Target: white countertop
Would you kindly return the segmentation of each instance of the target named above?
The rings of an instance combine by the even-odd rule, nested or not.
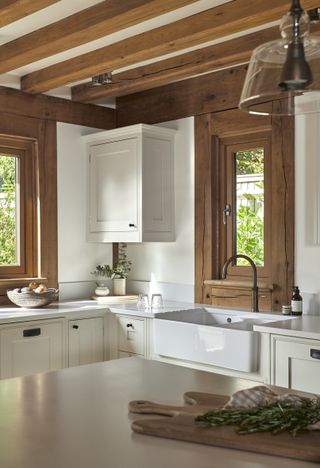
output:
[[[235,450],[225,449],[136,434],[131,431],[130,421],[142,417],[138,415],[128,415],[128,401],[142,399],[171,404],[182,404],[185,391],[198,391],[229,395],[235,391],[253,386],[253,382],[135,358],[128,358],[26,377],[0,381],[1,416],[0,421],[0,468],[173,468],[275,468],[312,468],[317,464]]]
[[[305,315],[300,317],[293,317],[292,320],[282,320],[265,324],[262,324],[254,326],[254,330],[262,332],[270,333],[280,335],[290,336],[303,338],[320,340],[320,316]]]
[[[0,323],[6,323],[30,320],[46,319],[60,317],[82,313],[86,315],[91,312],[104,311],[109,310],[114,313],[138,316],[148,318],[154,318],[157,311],[162,313],[202,307],[213,310],[207,305],[170,301],[165,301],[164,306],[160,309],[139,309],[135,303],[114,304],[110,305],[106,304],[99,304],[93,300],[80,300],[76,301],[62,302],[53,303],[46,307],[37,309],[24,309],[17,307],[0,307]],[[255,325],[254,330],[260,332],[276,334],[320,340],[320,316],[303,315],[302,317],[293,317],[289,320],[284,318],[280,313],[270,314],[260,313],[256,313],[256,318],[261,319],[266,318],[269,320],[274,318],[274,321],[263,324]],[[234,310],[228,310],[228,314],[233,315],[239,314],[239,312]],[[254,314],[247,311],[241,313],[246,315],[251,318]],[[216,309],[216,313],[226,311],[225,309]]]

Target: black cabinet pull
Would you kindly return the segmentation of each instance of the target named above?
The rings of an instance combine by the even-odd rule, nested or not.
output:
[[[310,355],[312,358],[320,360],[320,350],[315,349],[311,349],[310,351]]]
[[[127,328],[132,328],[133,329],[134,328],[132,323],[129,323],[127,324],[126,325]]]
[[[129,227],[135,227],[135,224],[131,223],[130,222]]]
[[[75,329],[79,329],[79,326],[77,325],[73,325],[72,328]]]
[[[23,330],[23,337],[32,337],[41,335],[41,328],[33,328],[35,329],[31,329]]]

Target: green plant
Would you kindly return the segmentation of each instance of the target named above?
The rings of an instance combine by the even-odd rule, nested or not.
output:
[[[112,269],[112,274],[111,278],[114,279],[122,279],[127,278],[129,273],[131,270],[132,263],[131,261],[127,259],[127,245],[124,243],[120,243],[119,246],[119,257],[117,265]]]
[[[237,252],[245,254],[252,258],[258,266],[262,266],[264,263],[264,225],[263,221],[258,214],[246,206],[240,206],[237,212],[237,234],[236,238],[237,246]],[[238,265],[244,265],[248,264],[240,259],[238,261]]]
[[[91,274],[96,277],[100,277],[111,278],[112,276],[112,270],[110,266],[106,264],[97,265],[95,269]]]
[[[126,254],[127,245],[122,242],[119,246],[119,257],[118,262],[114,268],[110,267],[110,265],[106,264],[97,265],[95,270],[90,273],[96,277],[102,277],[114,279],[122,279],[126,278],[131,270],[132,262],[127,259],[127,252]]]
[[[294,436],[298,433],[305,431],[309,426],[317,423],[320,419],[320,397],[303,400],[299,403],[290,401],[277,402],[266,406],[260,406],[251,410],[237,409],[218,409],[212,410],[203,415],[197,417],[195,420],[197,424],[203,427],[210,427],[228,425],[237,426],[237,434],[247,434],[259,432],[270,432],[275,435],[284,432],[288,432]]]
[[[16,262],[16,205],[15,182],[15,158],[0,155],[0,265],[14,265]]]

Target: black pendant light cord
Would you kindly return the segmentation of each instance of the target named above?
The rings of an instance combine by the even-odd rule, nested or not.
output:
[[[300,0],[293,0],[292,3],[291,7],[289,11],[290,15],[292,15],[293,19],[293,38],[294,42],[301,42],[300,35],[300,19],[302,15],[303,11],[303,10],[300,4]]]

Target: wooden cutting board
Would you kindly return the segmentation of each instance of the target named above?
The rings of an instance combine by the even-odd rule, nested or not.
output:
[[[168,406],[146,401],[133,401],[129,403],[129,411],[133,413],[158,415],[163,418],[144,419],[133,421],[132,426],[133,431],[143,434],[173,439],[247,451],[296,459],[313,462],[320,462],[320,431],[312,431],[303,433],[294,437],[287,433],[280,434],[275,436],[268,433],[260,433],[245,435],[239,435],[235,432],[235,428],[231,426],[204,428],[197,426],[194,421],[195,417],[206,412],[211,409],[222,407],[230,398],[226,396],[203,393],[189,392],[184,394],[185,406]]]

